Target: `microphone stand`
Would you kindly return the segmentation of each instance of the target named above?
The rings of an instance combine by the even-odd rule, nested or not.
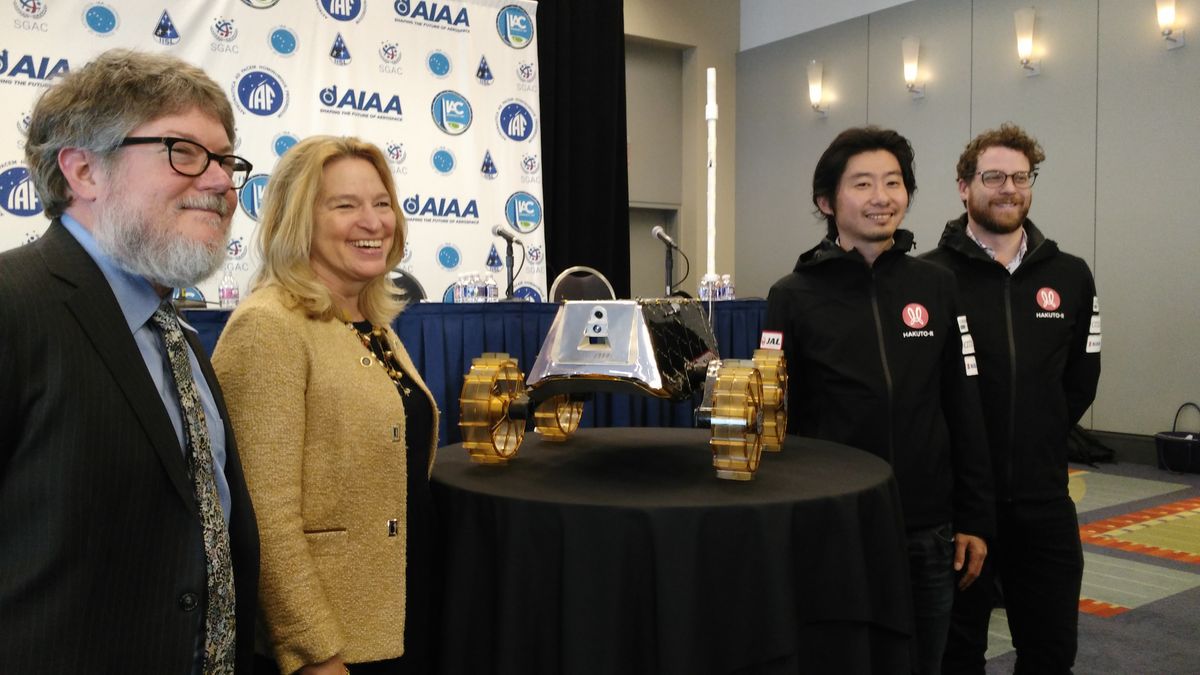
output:
[[[665,260],[664,264],[665,274],[665,293],[664,297],[670,297],[672,293],[673,265],[673,252],[672,247],[664,242],[665,254]]]
[[[506,300],[511,301],[514,297],[514,244],[512,239],[505,237],[506,245],[505,261],[507,282],[506,291]]]

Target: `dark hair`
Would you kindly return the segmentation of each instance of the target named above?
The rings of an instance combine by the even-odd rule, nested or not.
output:
[[[849,128],[839,134],[821,156],[814,170],[812,192],[812,200],[818,214],[826,218],[828,237],[833,238],[837,237],[836,216],[819,211],[818,199],[825,198],[831,205],[836,202],[837,189],[850,159],[861,153],[882,150],[891,153],[898,161],[910,204],[917,189],[914,170],[914,152],[910,142],[896,131],[872,126]]]
[[[1045,160],[1045,154],[1037,140],[1029,135],[1017,125],[1005,122],[997,129],[984,131],[969,142],[960,156],[956,168],[958,178],[970,182],[976,172],[978,159],[981,154],[989,148],[998,146],[1008,148],[1024,154],[1030,163],[1030,171],[1035,170],[1039,164]]]

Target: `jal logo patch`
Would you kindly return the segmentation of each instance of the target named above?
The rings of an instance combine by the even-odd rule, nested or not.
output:
[[[1061,304],[1061,298],[1058,292],[1052,288],[1048,287],[1043,287],[1037,291],[1036,300],[1040,308],[1047,312],[1057,311]]]
[[[763,331],[761,332],[759,349],[780,350],[782,349],[783,336],[781,331]]]
[[[902,309],[902,319],[906,326],[914,330],[922,329],[928,324],[929,316],[927,309],[922,305],[918,303],[910,303]]]

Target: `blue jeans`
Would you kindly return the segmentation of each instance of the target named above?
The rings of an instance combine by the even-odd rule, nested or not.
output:
[[[911,586],[913,597],[915,628],[915,650],[913,672],[922,675],[939,675],[949,629],[954,598],[956,576],[953,569],[954,543],[952,526],[948,523],[927,529],[909,531],[907,535]]]

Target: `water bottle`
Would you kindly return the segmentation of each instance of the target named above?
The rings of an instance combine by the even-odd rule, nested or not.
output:
[[[702,277],[698,292],[698,296],[701,301],[707,302],[716,299],[715,295],[718,278],[716,274],[706,274]]]
[[[719,286],[719,297],[718,299],[723,301],[735,299],[734,288],[733,282],[730,274],[723,274],[720,279]]]
[[[465,300],[464,296],[465,294],[465,275],[460,273],[455,282],[453,288],[453,304],[462,304]]]
[[[237,306],[240,298],[239,288],[232,276],[231,270],[227,269],[219,285],[218,289],[219,305],[221,309],[232,309]]]
[[[485,283],[486,293],[486,301],[490,303],[494,303],[499,301],[499,288],[497,282],[492,274],[487,274]]]

